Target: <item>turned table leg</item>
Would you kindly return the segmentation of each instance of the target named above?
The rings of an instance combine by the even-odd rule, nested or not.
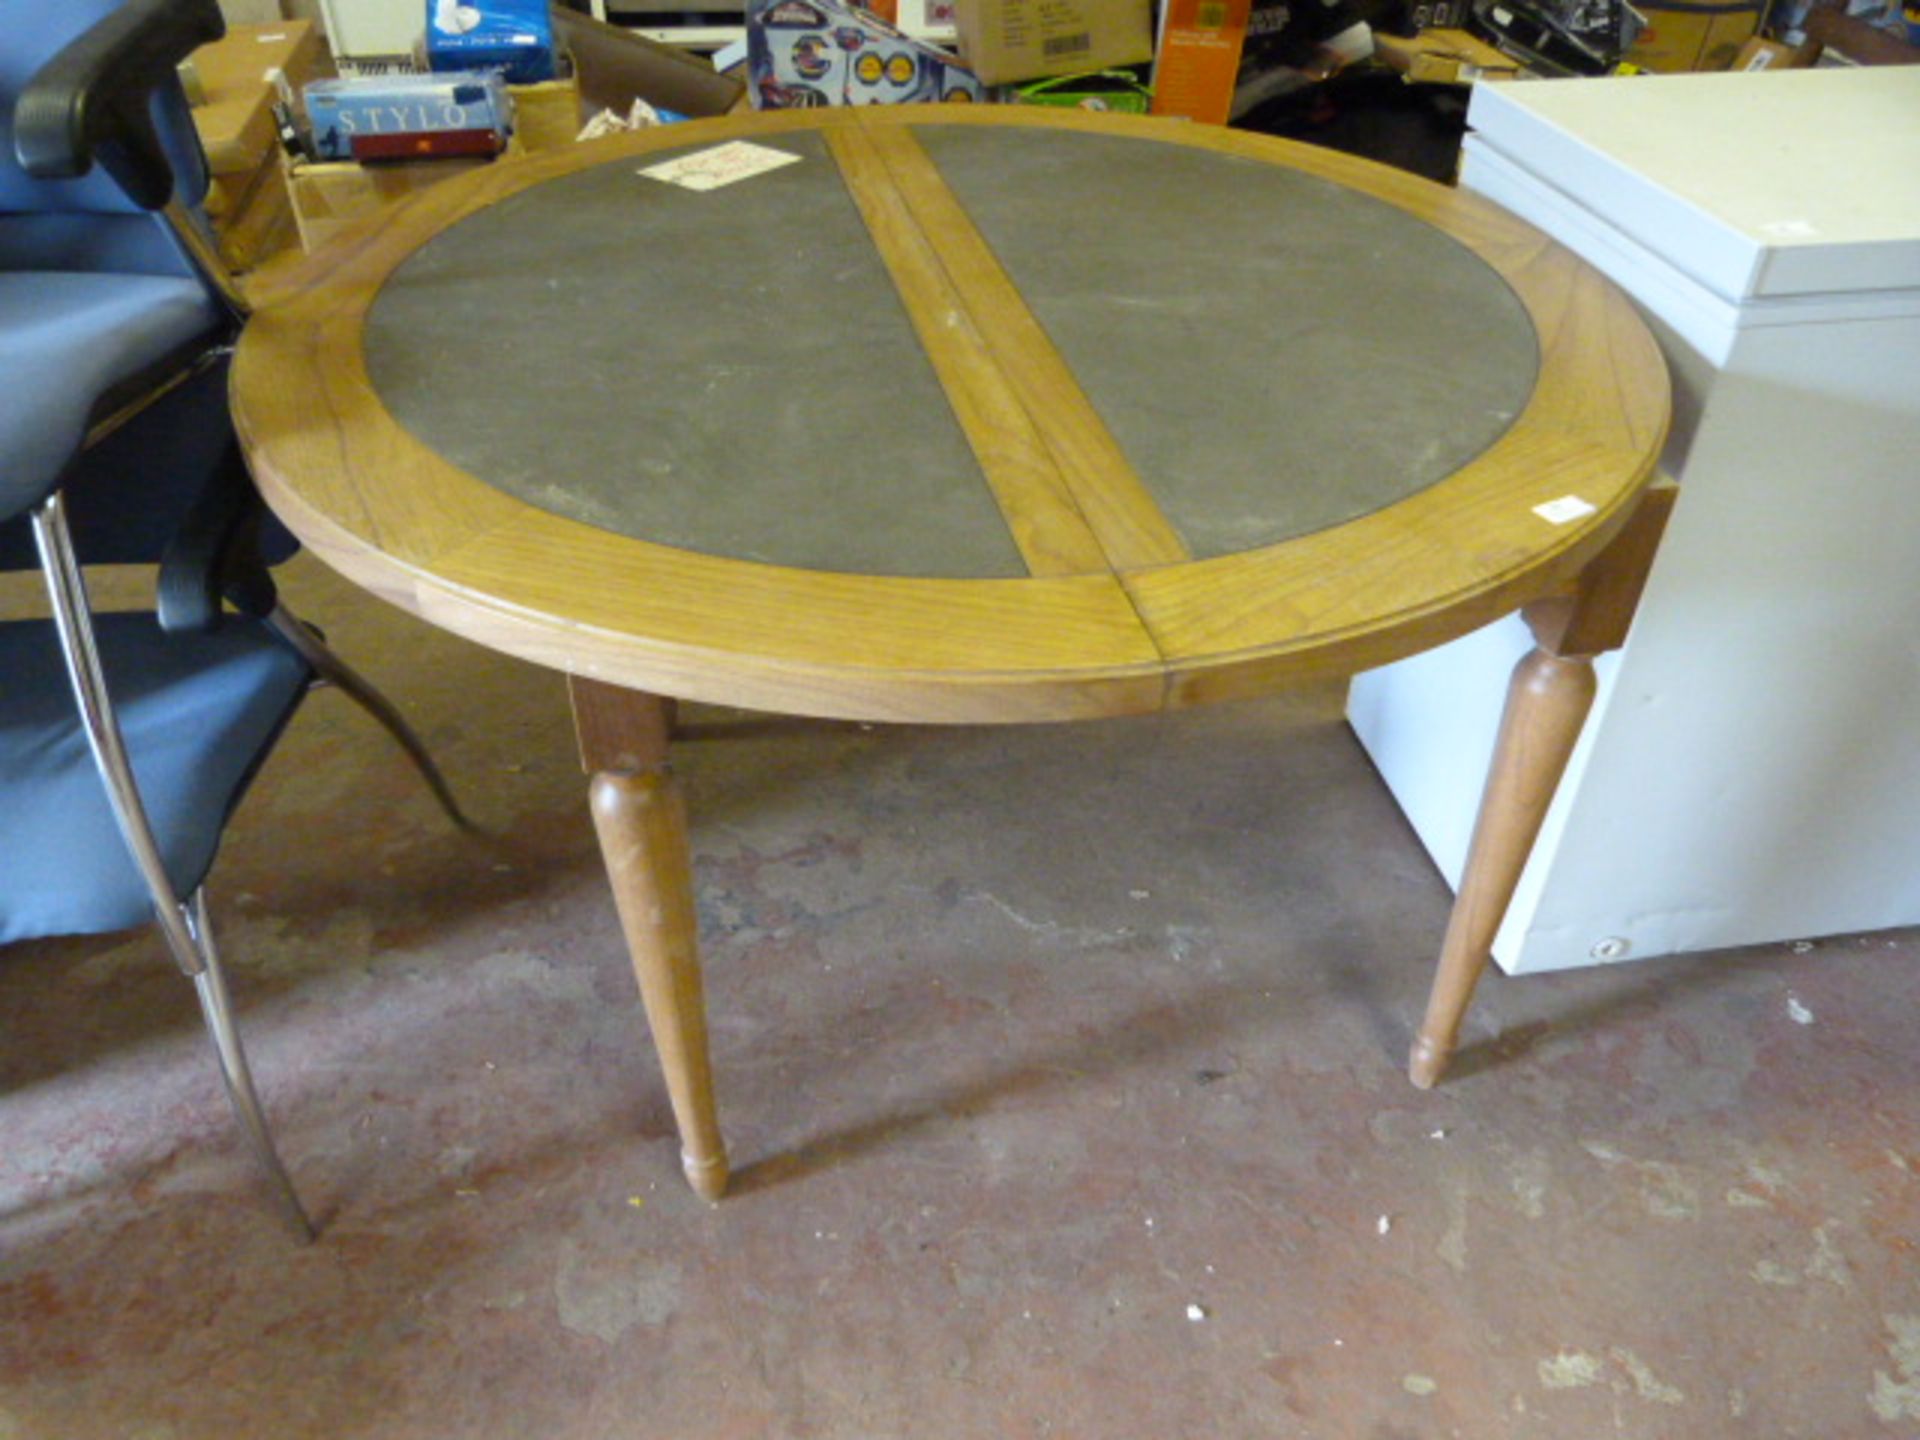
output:
[[[1530,605],[1523,611],[1536,645],[1515,668],[1482,801],[1424,1017],[1410,1054],[1409,1075],[1416,1087],[1430,1088],[1440,1079],[1454,1051],[1464,1015],[1595,695],[1594,656],[1622,645],[1676,491],[1668,484],[1650,488],[1620,534],[1579,576],[1571,592]]]
[[[1596,682],[1590,657],[1561,657],[1537,647],[1520,661],[1512,677],[1491,767],[1424,1018],[1412,1050],[1408,1072],[1415,1086],[1428,1089],[1438,1080],[1452,1054],[1468,1004],[1594,696]]]
[[[709,1201],[719,1199],[730,1176],[713,1097],[684,801],[666,760],[672,710],[661,698],[571,676],[569,682],[583,766],[591,776],[590,799],[594,823],[681,1139],[682,1166],[694,1190]]]

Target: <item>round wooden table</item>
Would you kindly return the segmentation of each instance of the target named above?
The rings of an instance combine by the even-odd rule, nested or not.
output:
[[[1646,488],[1668,424],[1668,381],[1655,345],[1626,301],[1571,255],[1485,202],[1368,163],[1222,128],[1036,109],[933,106],[813,111],[695,122],[476,170],[342,236],[250,320],[234,364],[233,408],[259,483],[274,509],[317,554],[358,583],[441,627],[568,673],[592,809],[696,1189],[718,1197],[728,1172],[712,1101],[683,806],[666,763],[671,696],[869,721],[1028,722],[1135,713],[1262,693],[1303,677],[1351,672],[1422,650],[1527,604],[1539,646],[1517,670],[1483,813],[1411,1067],[1417,1084],[1436,1080],[1592,693],[1591,655],[1620,641],[1665,510]]]

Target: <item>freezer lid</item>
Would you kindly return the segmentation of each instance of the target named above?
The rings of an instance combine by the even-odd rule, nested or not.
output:
[[[1834,292],[1920,289],[1920,66],[1531,81],[1475,85],[1468,118],[1483,143],[1729,301]]]

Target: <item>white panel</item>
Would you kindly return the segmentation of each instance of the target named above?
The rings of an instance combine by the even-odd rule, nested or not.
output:
[[[410,54],[425,32],[427,0],[319,0],[333,53],[338,57],[390,57]]]
[[[1920,287],[1920,125],[1920,66],[1646,77],[1629,90],[1608,78],[1475,87],[1468,119],[1485,141],[1655,250],[1725,298]]]
[[[1582,965],[1596,939],[1619,934],[1642,956],[1920,922],[1920,490],[1920,407],[1907,378],[1920,333],[1910,321],[1744,332],[1691,453],[1678,507],[1624,659],[1616,692],[1543,884],[1519,969]]]
[[[1780,124],[1852,139],[1885,122],[1886,84],[1789,90],[1720,84],[1674,89],[1543,83],[1474,107],[1497,122],[1468,142],[1464,180],[1570,246],[1636,298],[1660,339],[1676,382],[1674,439],[1666,452],[1682,493],[1633,631],[1596,704],[1495,950],[1503,965],[1520,972],[1920,922],[1920,397],[1920,274],[1905,257],[1920,257],[1920,156],[1905,156],[1920,130],[1908,123],[1891,146],[1860,139],[1869,167],[1826,168],[1823,149],[1773,142]],[[1444,872],[1457,877],[1497,714],[1500,670],[1523,643],[1511,626],[1356,681],[1354,725]],[[1728,147],[1801,159],[1749,187],[1752,207],[1798,197],[1823,234],[1765,236],[1716,157]],[[1724,262],[1688,249],[1721,245],[1744,224],[1761,293],[1734,305],[1693,278]],[[1693,111],[1689,146],[1648,145],[1707,95],[1733,103]],[[1903,114],[1920,114],[1920,70],[1899,83]],[[1799,112],[1793,95],[1824,97],[1817,120]],[[1906,277],[1908,289],[1871,292],[1857,286]],[[1703,216],[1726,232],[1701,242]],[[1824,293],[1780,293],[1814,283],[1836,287]]]

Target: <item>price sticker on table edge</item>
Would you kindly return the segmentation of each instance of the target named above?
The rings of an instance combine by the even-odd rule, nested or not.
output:
[[[1566,524],[1596,513],[1596,507],[1577,495],[1569,494],[1532,507],[1534,513],[1554,525]]]
[[[638,171],[638,175],[698,191],[710,191],[799,161],[802,156],[787,151],[743,141],[734,141],[682,156]]]

